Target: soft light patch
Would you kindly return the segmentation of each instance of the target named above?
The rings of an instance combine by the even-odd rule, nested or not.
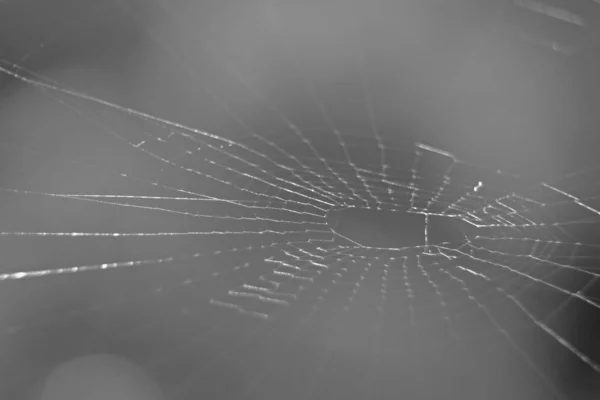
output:
[[[140,368],[125,359],[109,355],[92,355],[75,359],[60,365],[50,373],[43,386],[39,400],[158,400],[162,398],[156,387]]]

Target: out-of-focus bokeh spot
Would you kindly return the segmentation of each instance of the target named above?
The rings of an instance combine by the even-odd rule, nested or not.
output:
[[[124,359],[108,355],[91,355],[72,360],[57,366],[48,376],[41,390],[39,400],[162,400],[163,398],[156,387],[140,368]]]

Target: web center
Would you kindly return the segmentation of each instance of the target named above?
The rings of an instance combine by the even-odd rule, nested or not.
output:
[[[435,244],[454,242],[464,237],[463,227],[454,218],[435,216],[405,210],[395,211],[348,207],[350,208],[335,209],[328,212],[327,221],[330,228],[333,232],[353,242],[366,247],[394,249],[409,247],[425,246]]]

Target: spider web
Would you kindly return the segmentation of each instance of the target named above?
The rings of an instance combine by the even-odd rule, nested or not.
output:
[[[331,104],[305,75],[301,79],[322,120],[322,127],[302,127],[229,68],[227,76],[236,78],[263,107],[270,124],[257,129],[230,99],[217,101],[245,131],[219,134],[85,93],[24,68],[21,62],[2,61],[1,74],[30,89],[64,119],[77,119],[88,132],[81,138],[44,137],[22,144],[9,139],[0,143],[11,172],[2,178],[0,193],[4,205],[0,241],[5,255],[0,279],[8,300],[4,339],[8,343],[29,343],[39,337],[58,343],[70,324],[89,324],[96,337],[60,350],[64,353],[103,349],[126,352],[125,347],[164,384],[170,398],[194,398],[200,394],[236,398],[336,398],[344,396],[371,398],[447,394],[479,399],[483,389],[493,384],[482,377],[499,377],[505,361],[521,368],[515,391],[527,383],[531,396],[569,398],[547,353],[584,371],[581,385],[599,377],[600,359],[597,350],[583,348],[568,322],[574,313],[599,316],[597,263],[600,246],[582,239],[599,225],[597,166],[538,182],[471,162],[423,140],[401,139],[380,133],[367,84],[357,75],[351,104],[343,112],[361,112],[369,133],[358,135],[340,125]],[[333,211],[353,208],[424,215],[423,246],[367,247],[337,232],[327,218]],[[13,372],[3,384],[8,392],[28,386],[40,369],[34,347],[25,358],[15,350],[8,350],[2,368]],[[8,311],[28,308],[29,299],[78,287],[84,292],[101,283],[109,295],[90,295],[90,301],[78,304],[80,297],[36,305],[32,322]],[[442,218],[461,224],[461,237],[452,241],[432,242],[431,218]],[[193,66],[150,28],[144,32],[194,78]],[[466,379],[453,369],[479,374],[455,390],[451,380]],[[150,351],[140,341],[163,342],[159,349]],[[19,178],[34,170],[38,178],[33,184]],[[44,254],[41,258],[28,257],[27,252]],[[43,157],[55,151],[62,157]],[[133,310],[122,316],[117,309]],[[428,381],[412,378],[421,373]]]

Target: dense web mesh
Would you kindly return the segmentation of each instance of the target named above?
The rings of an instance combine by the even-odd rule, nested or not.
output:
[[[569,398],[554,362],[579,370],[581,387],[600,378],[600,356],[597,349],[586,345],[573,325],[574,315],[596,320],[600,314],[598,257],[600,246],[589,239],[600,221],[596,165],[542,181],[487,166],[427,141],[380,133],[367,86],[359,75],[355,80],[353,103],[337,112],[360,113],[366,133],[359,134],[336,121],[336,112],[309,78],[303,81],[321,119],[321,126],[298,124],[246,81],[240,80],[267,117],[257,124],[232,101],[220,103],[242,128],[205,131],[201,122],[196,126],[83,92],[24,67],[31,55],[1,62],[2,78],[24,87],[62,120],[77,120],[78,134],[50,136],[42,131],[21,142],[9,133],[1,143],[3,162],[11,168],[0,180],[0,240],[3,256],[0,284],[6,300],[2,339],[10,348],[2,358],[3,390],[15,394],[35,381],[49,363],[68,354],[102,350],[127,353],[159,378],[170,398],[305,398],[416,398],[414,394],[477,397],[501,387],[507,364],[518,370],[514,392],[526,398]],[[340,232],[329,218],[336,210],[361,209],[423,215],[423,243],[413,246],[368,246]],[[458,226],[450,240],[437,240],[434,221]],[[149,29],[148,34],[170,58],[171,46]],[[31,299],[58,298],[60,293],[70,293],[59,301],[41,301],[32,306]],[[70,339],[70,329],[83,329],[85,338]],[[52,343],[53,350],[44,349],[38,342]],[[179,64],[192,68],[183,58]]]

